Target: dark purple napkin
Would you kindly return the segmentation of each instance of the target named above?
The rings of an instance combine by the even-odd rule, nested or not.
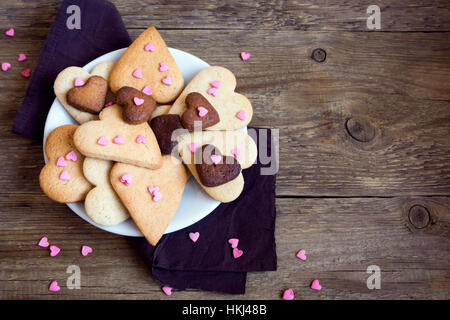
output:
[[[108,1],[100,0],[64,0],[61,5],[49,32],[42,51],[31,78],[25,97],[17,114],[12,128],[13,132],[29,138],[42,139],[43,130],[46,116],[54,98],[53,84],[58,73],[68,66],[82,66],[94,59],[108,52],[128,46],[131,41],[120,15],[115,6]],[[81,14],[81,29],[71,29],[67,28],[67,19],[71,16],[72,11],[67,12],[67,8],[73,5],[79,6]]]
[[[262,164],[258,159],[258,163],[243,171],[245,183],[244,189],[239,198],[232,202],[219,205],[215,210],[202,220],[187,228],[165,235],[154,248],[143,237],[135,240],[137,248],[150,268],[155,279],[162,284],[181,290],[192,288],[236,294],[245,294],[246,273],[252,271],[269,271],[277,269],[274,232],[275,226],[275,175],[261,175]],[[268,150],[266,154],[270,155],[271,140],[270,129],[256,129],[258,140],[267,139]],[[231,238],[239,238],[238,248],[244,252],[241,257],[234,259],[231,247],[227,241]],[[189,238],[189,232],[200,232],[200,238],[194,243]],[[264,131],[269,134],[260,134]]]

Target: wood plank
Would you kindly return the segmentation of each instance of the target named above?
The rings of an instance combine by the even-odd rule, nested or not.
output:
[[[276,231],[278,272],[249,273],[246,294],[234,296],[191,290],[176,292],[170,299],[279,299],[283,289],[293,287],[299,299],[449,299],[450,285],[450,197],[410,197],[385,199],[375,198],[328,199],[278,199]],[[0,227],[0,298],[69,299],[73,298],[150,299],[166,299],[132,246],[130,239],[101,231],[81,220],[65,206],[53,203],[43,195],[30,197],[27,193],[0,197],[1,222]],[[409,209],[416,205],[424,206],[430,213],[430,225],[422,229],[416,229],[408,221]],[[82,277],[82,290],[70,290],[66,288],[66,268],[73,264],[80,266]],[[381,290],[370,290],[366,288],[367,268],[371,265],[378,265],[381,269]],[[35,245],[43,235],[49,236],[50,242],[62,247],[62,252],[55,258],[48,257],[48,250]],[[62,286],[62,290],[56,294],[47,291],[48,283],[56,278]],[[85,258],[80,255],[80,248],[83,243],[94,247],[94,253]],[[322,282],[323,290],[319,292],[309,289],[310,281],[316,278]],[[299,249],[307,250],[307,261],[301,261],[294,256]]]

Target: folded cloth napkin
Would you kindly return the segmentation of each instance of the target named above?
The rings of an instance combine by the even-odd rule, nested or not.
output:
[[[202,220],[184,229],[165,235],[154,248],[143,238],[136,238],[135,243],[146,263],[152,270],[153,277],[162,284],[181,290],[191,288],[235,294],[245,294],[246,273],[252,271],[267,271],[276,270],[277,265],[274,234],[275,224],[275,175],[261,175],[262,164],[259,160],[253,166],[243,171],[245,182],[244,191],[234,202],[220,204],[215,210]],[[261,139],[267,139],[267,155],[271,154],[271,135],[269,129],[256,129],[257,141]],[[239,239],[238,248],[244,252],[239,258],[234,258],[231,246],[227,241],[231,238]],[[194,243],[189,237],[189,233],[199,232],[198,240]],[[260,134],[264,131],[269,134]]]
[[[128,46],[131,41],[120,15],[115,6],[106,0],[64,0],[61,5],[49,32],[42,51],[32,75],[26,94],[14,121],[12,129],[13,132],[29,138],[42,139],[44,125],[47,113],[55,97],[53,89],[53,84],[59,72],[69,66],[82,66],[94,59],[108,52]],[[68,29],[67,20],[76,12],[69,6],[77,6],[80,10],[80,29]]]

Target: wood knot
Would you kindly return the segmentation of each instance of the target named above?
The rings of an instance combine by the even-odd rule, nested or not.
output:
[[[356,140],[362,142],[369,142],[374,139],[376,133],[376,129],[368,120],[359,118],[350,118],[346,120],[345,126],[346,130],[351,137]]]
[[[430,214],[428,210],[428,209],[421,205],[415,205],[410,208],[408,216],[410,222],[415,228],[420,229],[427,227],[430,222]]]
[[[314,49],[311,55],[311,58],[315,61],[319,63],[321,63],[325,61],[327,56],[327,54],[325,50],[320,48],[315,48],[317,49]]]

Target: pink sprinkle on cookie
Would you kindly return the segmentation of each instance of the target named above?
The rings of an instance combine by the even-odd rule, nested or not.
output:
[[[50,256],[53,257],[57,256],[61,250],[59,247],[52,245],[50,247]]]
[[[211,86],[218,89],[220,87],[221,83],[219,80],[214,80],[216,81],[212,81],[210,84],[210,86]]]
[[[164,286],[163,285],[162,290],[167,296],[171,296],[172,294],[172,287],[166,286]]]
[[[301,251],[300,249],[296,255],[296,257],[300,259],[301,260],[305,261],[307,259],[306,255],[306,251],[302,249]]]
[[[69,160],[75,162],[77,161],[77,156],[75,152],[75,150],[74,152],[73,150],[69,152],[65,157],[66,160]]]
[[[217,88],[213,87],[210,88],[210,90],[209,88],[207,92],[210,96],[211,95],[215,97],[217,96],[218,92]]]
[[[6,71],[11,68],[11,64],[7,62],[3,62],[1,65],[1,67],[2,71]]]
[[[55,280],[56,281],[52,281],[49,287],[49,291],[56,292],[60,291],[60,288],[57,281]]]
[[[109,107],[109,106],[113,105],[113,102],[111,101],[109,102],[104,105],[105,107]]]
[[[160,70],[160,72],[164,72],[169,70],[169,68],[164,62],[160,62],[159,72]]]
[[[134,77],[138,79],[142,79],[143,78],[142,71],[141,69],[137,69],[132,73],[133,77]]]
[[[108,145],[108,141],[106,137],[104,136],[100,137],[97,141],[97,145],[98,144],[102,146],[104,146]]]
[[[93,252],[93,249],[90,247],[86,245],[83,245],[81,250],[81,254],[84,256],[87,256],[88,254]]]
[[[22,76],[26,78],[30,77],[31,73],[31,71],[28,67],[27,69],[24,69],[21,73]]]
[[[197,143],[190,143],[189,146],[190,151],[193,153],[195,153],[197,149],[199,146]]]
[[[239,159],[241,157],[242,153],[242,151],[240,149],[236,148],[232,150],[231,151],[232,155],[233,154],[236,159]]]
[[[283,300],[293,300],[295,296],[294,293],[293,289],[291,288],[287,289],[286,289],[283,294]]]
[[[240,110],[242,111],[239,111],[236,115],[237,118],[243,121],[246,120],[246,115],[244,110]]]
[[[65,160],[63,156],[61,156],[57,159],[56,166],[59,167],[63,167],[67,166],[67,162]]]
[[[168,86],[170,86],[172,83],[171,76],[166,76],[166,77],[162,79],[162,83]]]
[[[5,31],[5,35],[10,37],[14,37],[15,33],[15,30],[12,28],[9,29]]]
[[[210,157],[212,162],[213,162],[214,165],[218,165],[216,164],[220,163],[222,157],[219,155],[211,155]]]
[[[237,249],[239,248],[233,248],[233,257],[236,259],[242,256],[243,252],[244,251]]]
[[[44,237],[41,238],[38,244],[38,246],[43,247],[45,248],[49,246],[48,238],[44,236]]]
[[[60,175],[59,178],[60,180],[69,181],[71,177],[70,176],[68,172],[69,171],[63,170]]]
[[[120,181],[126,185],[127,186],[129,186],[132,182],[132,175],[130,174],[124,174],[120,179]]]
[[[76,77],[74,81],[74,87],[80,87],[85,85],[85,81],[80,77]]]
[[[146,85],[142,90],[143,93],[147,95],[152,95],[151,88],[149,85]]]
[[[154,192],[159,192],[159,186],[150,186],[149,185],[148,190],[150,193],[151,194],[152,194],[153,196]]]
[[[162,195],[159,190],[159,186],[150,186],[149,185],[148,190],[152,196],[154,202],[157,202],[162,199]]]
[[[200,118],[204,117],[208,112],[209,111],[205,108],[201,106],[200,106],[196,109],[198,110],[198,114]]]
[[[144,103],[144,99],[141,99],[137,97],[134,97],[133,100],[135,105],[138,106],[142,105]]]
[[[232,238],[228,240],[228,242],[234,250],[235,247],[236,248],[237,248],[239,241],[240,240],[236,238]]]
[[[125,143],[124,137],[122,135],[118,135],[113,139],[113,143],[116,144],[117,144],[121,145]]]
[[[17,61],[21,62],[27,60],[27,56],[25,54],[21,53],[19,53]]]
[[[316,290],[320,290],[322,289],[322,285],[321,287],[319,280],[315,279],[311,284],[311,289]]]
[[[146,138],[142,135],[138,135],[136,139],[136,143],[141,143],[145,144],[147,142]]]
[[[149,42],[149,43],[146,44],[144,48],[145,51],[154,52],[155,50],[155,48],[153,44]]]
[[[243,52],[240,53],[241,59],[244,61],[249,60],[251,56],[251,54],[243,51]]]
[[[195,243],[198,239],[200,235],[200,233],[198,232],[194,232],[196,233],[191,232],[190,234],[189,232],[189,238]]]

